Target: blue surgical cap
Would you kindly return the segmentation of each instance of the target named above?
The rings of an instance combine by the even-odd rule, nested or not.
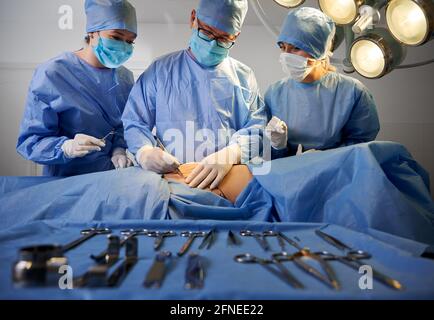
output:
[[[197,12],[198,19],[211,26],[232,35],[239,33],[247,13],[248,8],[248,4],[247,0],[201,0]]]
[[[85,4],[85,8],[87,19],[87,23],[86,32],[92,32],[117,29],[127,30],[136,34],[137,36],[137,20],[135,8],[126,0],[86,0]]]
[[[308,53],[315,59],[324,59],[331,47],[332,41],[334,37],[336,28],[334,22],[320,10],[308,7],[302,7],[290,12],[287,16],[278,39],[278,43],[283,42],[288,43],[301,49]]]

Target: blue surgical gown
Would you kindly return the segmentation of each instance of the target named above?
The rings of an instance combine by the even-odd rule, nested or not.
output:
[[[314,83],[300,83],[290,78],[286,78],[272,85],[266,92],[265,101],[269,118],[275,116],[286,122],[288,129],[288,148],[281,150],[272,150],[272,158],[279,158],[295,154],[299,143],[303,145],[304,151],[310,149],[324,150],[366,142],[374,141],[380,128],[375,102],[368,90],[361,82],[353,78],[334,72],[330,72]]]
[[[126,143],[123,136],[123,128],[121,117],[123,111],[134,81],[132,72],[123,67],[116,69],[99,69],[91,66],[71,52],[66,52],[39,66],[35,72],[29,88],[25,111],[21,124],[17,147],[18,153],[28,160],[44,165],[44,174],[51,176],[70,176],[113,169],[111,161],[112,150],[119,147],[126,148]],[[65,157],[61,147],[66,140],[71,139],[79,133],[101,138],[114,129],[117,134],[106,139],[106,147],[100,152],[92,153],[82,158],[70,159]]]
[[[125,130],[125,137],[130,151],[134,154],[145,145],[155,145],[152,131],[156,128],[156,134],[170,152],[182,162],[198,161],[232,143],[238,143],[241,147],[243,160],[247,161],[251,152],[259,152],[255,149],[260,143],[263,130],[266,123],[265,105],[259,91],[256,79],[252,70],[243,64],[229,57],[215,68],[204,68],[196,61],[188,50],[182,50],[157,59],[142,75],[132,90],[122,118]]]

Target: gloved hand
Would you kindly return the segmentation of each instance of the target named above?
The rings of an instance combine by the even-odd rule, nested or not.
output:
[[[140,165],[143,169],[152,171],[161,174],[173,172],[180,166],[180,163],[175,157],[159,148],[155,148],[151,146],[144,146],[138,151],[136,155],[136,159]]]
[[[81,158],[93,152],[102,150],[100,149],[105,147],[105,143],[101,140],[97,138],[88,135],[82,134],[76,134],[74,139],[66,140],[61,148],[67,158],[73,159],[74,158]]]
[[[117,148],[113,151],[111,160],[116,170],[117,169],[121,169],[129,167],[133,164],[131,160],[127,157],[126,150],[122,148]]]
[[[286,123],[275,116],[274,115],[268,124],[265,130],[265,134],[266,136],[270,141],[273,148],[279,150],[279,149],[283,149],[287,147],[288,135],[288,129]]]
[[[241,159],[241,150],[239,144],[233,144],[203,159],[197,167],[191,173],[186,180],[186,183],[193,188],[197,187],[200,189],[204,189],[208,187],[212,190],[218,187],[221,182],[231,169],[234,164],[239,164]]]
[[[296,155],[298,156],[304,154],[317,152],[321,152],[323,150],[312,149],[306,150],[308,151],[303,152],[303,147],[300,143],[298,146]]]

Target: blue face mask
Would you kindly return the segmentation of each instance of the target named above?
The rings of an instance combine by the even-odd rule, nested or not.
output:
[[[207,67],[215,66],[221,63],[229,54],[229,49],[223,48],[217,45],[217,40],[207,41],[199,37],[197,29],[193,29],[192,35],[190,41],[190,47],[195,57],[199,63]]]
[[[97,57],[101,64],[108,68],[114,69],[119,67],[127,61],[131,57],[133,52],[133,45],[123,41],[100,37],[97,46],[93,47],[93,51],[96,57]]]

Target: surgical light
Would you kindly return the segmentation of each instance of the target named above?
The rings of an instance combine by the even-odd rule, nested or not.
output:
[[[391,71],[403,61],[406,53],[405,48],[400,45],[390,34],[386,29],[374,29],[373,31],[356,39],[351,46],[350,53],[351,61],[356,71],[364,77],[371,79],[379,78],[385,75]]]
[[[391,0],[386,7],[386,18],[387,24],[393,36],[399,41],[410,46],[417,46],[425,43],[431,38],[434,31],[434,2],[431,0]]]
[[[336,24],[343,25],[349,24],[355,21],[358,15],[359,8],[363,1],[359,0],[319,0],[318,2],[321,10],[332,19]]]
[[[276,3],[286,8],[294,8],[299,6],[304,3],[305,0],[274,0]]]

